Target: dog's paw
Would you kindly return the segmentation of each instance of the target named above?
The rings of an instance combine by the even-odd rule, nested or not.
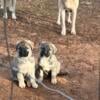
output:
[[[15,13],[12,13],[12,19],[16,20],[16,16]]]
[[[23,82],[20,82],[19,85],[20,88],[25,88],[26,86],[27,85]]]
[[[71,34],[76,35],[76,31],[74,27],[72,27],[71,32]]]
[[[63,27],[61,33],[62,36],[65,36],[66,34],[66,27]]]
[[[8,19],[8,17],[7,13],[4,13],[3,18]]]
[[[75,30],[73,31],[72,29],[71,34],[76,35],[76,31]]]
[[[37,83],[33,83],[35,84],[32,84],[33,89],[34,88],[38,88],[38,84]]]
[[[57,20],[57,24],[60,25],[61,25],[61,24],[60,20]]]
[[[3,7],[2,5],[0,8],[3,9],[5,8]]]
[[[57,84],[57,79],[56,78],[52,78],[51,81],[52,84]]]
[[[61,32],[61,35],[64,36],[66,35],[66,31],[65,30]]]

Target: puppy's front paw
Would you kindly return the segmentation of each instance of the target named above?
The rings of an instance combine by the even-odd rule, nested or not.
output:
[[[24,82],[19,82],[19,87],[21,88],[25,88],[26,86]]]
[[[52,78],[51,81],[52,84],[57,84],[57,79],[56,78]]]
[[[33,83],[32,86],[34,88],[38,88],[38,84],[37,83]]]

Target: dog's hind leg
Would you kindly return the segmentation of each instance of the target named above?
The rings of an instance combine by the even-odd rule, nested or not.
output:
[[[13,0],[9,0],[8,5],[9,11],[13,12],[11,11],[13,11],[13,6],[12,8],[13,2]]]
[[[16,10],[16,0],[10,0],[9,3],[9,9],[12,13],[12,19],[16,19],[15,8]]]
[[[12,9],[13,7],[12,14],[12,19],[16,19],[16,11],[15,13],[16,7],[16,0],[13,0],[13,2]]]
[[[76,19],[77,13],[77,9],[74,9],[72,12],[72,24],[71,33],[75,35],[76,35],[76,30],[75,25],[76,27],[75,23],[76,25]]]
[[[5,10],[3,16],[3,18],[7,19],[8,18],[7,11],[7,0],[6,1],[4,5],[4,0],[1,0],[1,7],[3,10],[5,5]]]
[[[66,35],[66,29],[65,16],[65,9],[62,9],[61,12],[61,18],[62,24],[61,22],[62,26],[61,24],[62,29],[61,32],[62,35]]]
[[[3,16],[6,20],[8,17],[7,10],[7,6],[6,8]]]
[[[70,25],[72,21],[71,20],[71,13],[72,12],[68,11],[68,17],[67,21]]]
[[[61,18],[60,20],[61,16],[61,4],[60,0],[58,0],[58,15],[57,24],[60,25],[61,23]]]
[[[5,8],[4,7],[4,0],[1,0],[1,9]]]

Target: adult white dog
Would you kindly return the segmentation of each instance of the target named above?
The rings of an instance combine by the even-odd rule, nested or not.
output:
[[[16,7],[16,0],[6,0],[6,5],[5,3],[6,8],[6,12],[4,14],[4,18],[8,19],[6,18],[8,18],[7,9],[8,7],[9,11],[13,12],[12,13],[12,19],[16,19],[16,15],[15,11]],[[4,0],[1,0],[1,9],[4,9]]]
[[[77,11],[79,4],[79,0],[58,0],[58,11],[59,9],[58,13],[58,17],[57,24],[60,25],[61,23],[61,29],[62,27],[61,33],[62,35],[66,35],[66,30],[65,17],[65,13],[67,9],[68,12],[68,21],[67,19],[68,23],[72,23],[71,32],[72,34],[76,34],[76,30],[75,25],[76,21]],[[72,13],[72,22],[71,19],[71,11]]]

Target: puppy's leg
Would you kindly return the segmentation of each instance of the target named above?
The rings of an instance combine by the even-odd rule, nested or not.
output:
[[[39,81],[43,81],[44,74],[42,70],[40,70]]]
[[[17,73],[18,83],[19,81],[19,87],[21,88],[25,88],[25,86],[26,86],[24,81],[24,77],[22,73]]]
[[[61,65],[58,61],[56,71],[57,75],[59,73],[61,68]]]
[[[72,21],[71,20],[71,12],[69,10],[68,14],[68,18],[67,21],[70,25]]]
[[[65,9],[62,9],[61,12],[61,16],[62,20],[61,18],[62,22],[61,24],[63,25],[61,25],[62,29],[61,33],[62,35],[66,35],[66,30],[65,17]]]
[[[60,2],[61,4],[60,0],[58,0],[58,15],[57,24],[60,25],[61,23],[61,18],[60,20],[61,16],[61,6]]]
[[[57,74],[55,70],[54,69],[51,73],[51,82],[52,84],[56,84],[57,82],[57,77],[56,79]]]
[[[76,31],[75,26],[77,13],[77,9],[74,9],[72,12],[73,16],[72,14],[72,26],[71,33],[75,35],[76,35]]]
[[[38,84],[36,82],[35,74],[34,73],[36,72],[34,72],[30,74],[30,81],[31,83],[33,88],[38,88]]]

